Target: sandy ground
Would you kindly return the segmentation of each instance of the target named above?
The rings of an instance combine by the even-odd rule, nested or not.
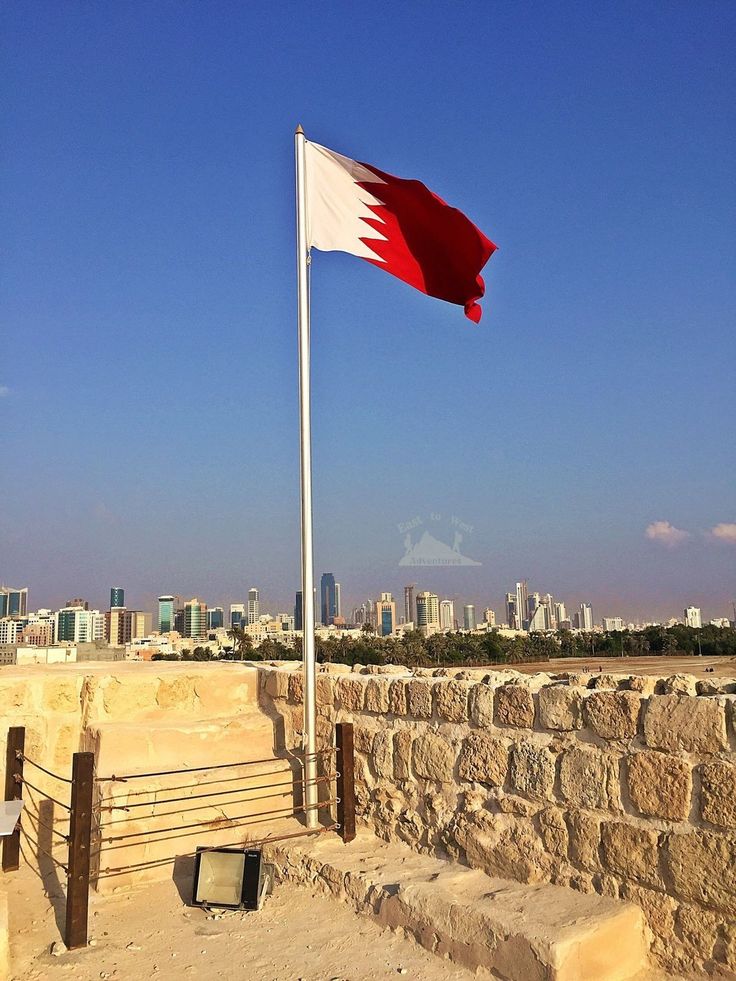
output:
[[[188,908],[178,889],[190,891],[188,874],[178,886],[172,880],[128,892],[91,898],[90,936],[94,946],[53,956],[50,952],[52,944],[62,942],[57,920],[63,924],[64,902],[45,898],[40,880],[27,868],[7,876],[11,914],[11,952],[14,981],[102,981],[208,979],[235,981],[374,981],[402,976],[417,981],[466,981],[477,976],[431,954],[403,936],[381,928],[367,917],[357,915],[339,901],[312,893],[309,888],[279,883],[260,912],[223,912],[220,919],[198,908]]]
[[[661,656],[648,657],[602,658],[561,658],[530,664],[519,664],[509,665],[512,669],[529,674],[540,672],[571,672],[587,670],[597,672],[600,667],[605,674],[636,674],[666,677],[675,674],[690,674],[699,678],[720,677],[736,678],[736,658],[723,657]],[[714,668],[713,672],[706,672],[706,668]]]

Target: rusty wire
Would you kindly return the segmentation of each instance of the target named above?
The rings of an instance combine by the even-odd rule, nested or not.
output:
[[[42,848],[38,842],[31,838],[22,826],[21,826],[20,830],[23,835],[30,845],[36,849],[38,853],[45,855],[49,859],[56,865],[62,869],[68,876],[68,867],[62,863],[54,856],[49,852]]]
[[[28,787],[41,796],[51,801],[71,813],[71,807],[39,789],[28,781],[19,773],[14,773],[13,775],[16,783]]]
[[[69,778],[63,777],[45,768],[19,751],[16,751],[16,760],[21,761],[30,765],[41,771],[47,775],[61,782],[72,784],[73,781]]]
[[[212,780],[198,781],[195,783],[190,782],[186,784],[140,791],[126,792],[126,799],[153,794],[161,792],[171,792],[175,791],[234,782],[241,781],[274,775],[280,775],[285,772],[282,770],[273,770],[262,773],[247,775],[240,775],[233,777],[225,777]],[[120,798],[112,796],[100,798],[99,804],[104,804],[110,801],[114,801]]]
[[[63,834],[51,826],[42,821],[39,815],[28,809],[24,809],[23,816],[29,818],[32,825],[35,818],[36,825],[41,827],[62,839],[64,842],[68,843],[70,839],[68,835]],[[38,833],[37,828],[33,829]]]

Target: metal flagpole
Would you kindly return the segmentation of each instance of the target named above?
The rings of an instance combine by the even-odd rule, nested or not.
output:
[[[301,559],[304,702],[305,793],[304,798],[307,828],[318,827],[318,800],[316,744],[316,677],[314,635],[314,587],[312,521],[310,365],[309,249],[307,239],[306,206],[305,135],[300,124],[295,132],[297,239],[298,329],[300,415],[301,501]]]

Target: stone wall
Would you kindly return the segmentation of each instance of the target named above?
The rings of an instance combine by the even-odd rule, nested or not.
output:
[[[671,971],[718,970],[736,978],[736,683],[697,682],[687,675],[664,679],[606,675],[524,676],[514,672],[420,672],[324,665],[318,676],[318,730],[321,741],[331,740],[334,721],[352,721],[355,726],[357,796],[360,815],[383,839],[404,841],[419,851],[445,855],[497,875],[525,882],[550,882],[633,901],[642,907],[652,931],[654,955]],[[281,715],[287,746],[301,744],[303,680],[292,664],[260,669],[263,706]]]

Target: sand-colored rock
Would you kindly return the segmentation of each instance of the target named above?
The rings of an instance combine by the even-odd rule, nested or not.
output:
[[[407,683],[403,680],[396,679],[390,683],[389,692],[389,711],[393,714],[403,716],[407,714]]]
[[[493,690],[488,684],[480,683],[472,686],[469,697],[469,706],[470,718],[473,724],[481,728],[489,728],[493,726],[494,710],[494,701]]]
[[[642,814],[675,821],[686,820],[690,812],[692,787],[692,767],[682,758],[660,753],[644,751],[627,757],[627,782],[629,794],[634,807]]]
[[[451,681],[435,685],[435,702],[438,715],[443,719],[453,722],[465,722],[468,718],[468,700],[470,685],[465,681]]]
[[[648,886],[656,886],[660,884],[660,877],[658,871],[658,832],[619,822],[604,821],[601,825],[601,849],[604,868],[627,879],[632,879]]]
[[[394,776],[396,780],[408,780],[411,776],[411,752],[412,734],[409,729],[398,729],[393,736],[393,744]]]
[[[288,683],[289,675],[287,671],[283,670],[275,670],[264,673],[265,679],[265,692],[272,698],[288,698]]]
[[[535,713],[533,696],[527,685],[509,684],[495,689],[495,721],[497,725],[519,728],[532,728],[534,724]]]
[[[338,701],[344,709],[351,711],[358,711],[363,708],[366,684],[356,678],[345,676],[341,676],[336,681],[336,696]]]
[[[595,871],[601,868],[599,853],[601,817],[584,810],[573,808],[566,813],[566,819],[569,835],[569,855],[572,862],[577,866],[590,871]]]
[[[387,713],[389,709],[389,693],[391,682],[389,679],[381,677],[369,679],[366,684],[365,697],[365,710],[370,712],[379,713]]]
[[[290,702],[299,704],[303,703],[304,697],[304,683],[303,674],[295,672],[289,673],[288,686],[288,697]]]
[[[644,733],[646,742],[650,747],[674,752],[678,751],[708,753],[718,752],[727,748],[725,705],[722,699],[671,694],[667,695],[655,695],[650,699],[644,718]]]
[[[407,687],[407,700],[408,714],[416,718],[430,718],[432,714],[432,691],[433,687],[432,683],[424,679],[415,679],[408,682]]]
[[[714,912],[695,906],[681,905],[677,913],[676,922],[684,942],[705,962],[709,961],[713,956],[718,936],[721,920]]]
[[[732,917],[736,917],[736,835],[694,830],[685,834],[673,834],[668,840],[665,851],[665,862],[676,892],[682,899],[720,910]]]
[[[563,797],[572,807],[604,810],[609,808],[611,801],[609,782],[609,773],[612,761],[610,757],[602,751],[592,748],[575,747],[563,752],[560,765],[560,786]]]
[[[555,757],[546,747],[529,741],[519,741],[512,746],[510,754],[509,779],[512,787],[516,793],[537,800],[552,800],[555,777]]]
[[[383,729],[376,733],[373,741],[372,754],[372,761],[376,774],[379,778],[390,779],[393,777],[393,735],[391,730]]]
[[[704,820],[712,824],[725,828],[736,828],[736,767],[733,763],[721,761],[704,764],[701,768],[701,815]]]
[[[630,691],[596,691],[585,700],[585,717],[587,725],[601,738],[609,740],[631,740],[637,735],[639,715],[641,710],[641,699],[638,694]]]
[[[412,762],[415,775],[421,778],[439,782],[451,782],[453,778],[453,770],[455,759],[455,754],[453,748],[443,737],[430,733],[426,733],[414,740],[412,748]]]
[[[559,731],[570,731],[582,728],[582,695],[580,691],[573,687],[553,685],[541,689],[538,696],[539,720],[542,727],[547,729]]]
[[[463,741],[458,762],[460,779],[499,786],[505,783],[508,764],[508,751],[502,740],[484,732],[471,732]]]

